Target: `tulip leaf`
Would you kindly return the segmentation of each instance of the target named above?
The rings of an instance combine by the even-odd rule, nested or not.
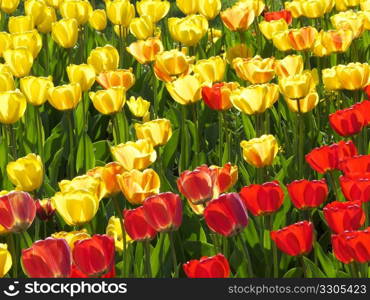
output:
[[[102,161],[102,162],[111,160],[110,159],[111,154],[110,149],[110,147],[107,141],[105,140],[103,140],[93,143],[93,146],[95,155],[96,163],[98,162],[96,161]]]
[[[336,271],[333,267],[333,265],[331,261],[326,255],[323,250],[320,244],[321,243],[315,242],[314,247],[315,254],[317,257],[324,271],[327,276],[332,278],[335,277]]]
[[[170,245],[169,239],[167,235],[167,234],[162,233],[157,237],[157,242],[151,254],[151,262],[153,277],[157,277],[161,275],[162,278],[164,274],[166,274],[165,270],[169,268],[170,269],[171,268]]]
[[[59,178],[58,177],[60,169],[57,167],[61,165],[61,163],[64,149],[62,148],[61,148],[54,154],[52,162],[50,164],[48,169],[49,173],[49,177],[51,185],[55,185],[57,182]]]
[[[83,173],[92,168],[95,166],[95,161],[94,148],[90,138],[87,134],[83,134],[79,141],[76,159],[76,169],[77,173]]]
[[[175,129],[177,130],[174,130],[172,135],[170,139],[166,145],[164,146],[162,155],[161,156],[164,170],[165,168],[166,170],[173,159],[175,154],[178,147],[180,134],[180,130],[179,129]]]
[[[286,272],[283,276],[283,278],[298,278],[302,277],[303,273],[302,270],[303,269],[299,267],[295,267],[291,269]]]
[[[198,241],[184,241],[183,244],[184,249],[190,257],[194,257],[211,256],[215,255],[215,246],[212,244],[204,242]]]
[[[303,257],[304,262],[306,266],[307,272],[308,274],[306,275],[310,278],[312,277],[315,278],[326,278],[327,276],[321,271],[317,265],[308,258],[307,257]]]

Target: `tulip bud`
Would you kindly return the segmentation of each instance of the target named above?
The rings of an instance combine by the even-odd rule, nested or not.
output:
[[[167,15],[170,9],[170,2],[168,1],[154,0],[144,0],[136,2],[136,5],[139,16],[149,16],[152,20],[153,23],[157,23]]]
[[[202,86],[200,81],[197,76],[191,75],[187,75],[169,83],[166,83],[166,87],[169,93],[174,100],[182,105],[186,105],[194,103],[201,99],[201,94]]]
[[[350,136],[361,132],[364,127],[366,123],[365,119],[362,114],[359,110],[353,107],[348,108],[343,110],[339,110],[329,115],[329,121],[330,125],[336,133],[342,136]]]
[[[108,224],[106,230],[106,235],[107,235],[113,238],[115,242],[115,249],[118,253],[123,251],[124,244],[123,239],[122,228],[120,222],[121,222],[119,218],[114,216],[113,216],[109,218]],[[132,242],[132,241],[128,234],[125,232],[126,238],[125,236],[126,244],[126,248],[128,244],[128,243]]]
[[[9,251],[8,252],[8,248],[7,244],[0,243],[0,278],[3,278],[8,272],[11,269],[12,265],[12,257]]]
[[[154,146],[159,146],[164,145],[168,142],[172,135],[171,122],[167,119],[156,119],[142,124],[136,123],[134,127],[135,127],[136,135],[138,139],[146,139],[150,141]]]
[[[87,60],[88,64],[93,66],[96,74],[100,74],[100,73],[108,71],[115,70],[118,68],[119,60],[119,56],[118,52],[116,48],[110,45],[107,45],[103,47],[98,47],[92,50]]]
[[[48,221],[53,217],[55,213],[55,209],[53,206],[50,198],[45,198],[47,199],[40,200],[36,200],[35,205],[36,203],[36,212],[39,219],[43,221]]]
[[[291,99],[287,97],[283,97],[286,102],[288,107],[292,112],[299,113],[305,113],[309,112],[315,108],[318,105],[319,101],[319,96],[315,90],[313,90],[307,95],[303,98],[297,99]]]
[[[279,78],[279,84],[280,92],[285,96],[291,99],[301,99],[307,96],[314,88],[316,84],[315,80],[311,71],[306,71],[302,73],[302,74]]]
[[[18,90],[10,91],[0,92],[0,123],[5,124],[12,124],[18,121],[23,115],[26,109],[27,105],[26,97]]]
[[[288,76],[301,74],[303,72],[304,66],[303,57],[300,55],[289,55],[281,59],[276,61],[275,64],[274,69],[276,74],[280,77],[288,77]]]
[[[7,50],[3,52],[5,62],[9,67],[11,71],[14,76],[19,78],[28,75],[31,70],[34,61],[33,56],[31,52],[25,48],[18,48],[20,49],[11,50]]]
[[[78,37],[78,22],[74,19],[62,19],[57,22],[52,23],[52,37],[55,42],[60,46],[64,48],[72,48],[76,45]]]
[[[145,100],[141,97],[136,98],[132,96],[131,96],[129,100],[127,101],[127,105],[131,113],[136,117],[142,118],[143,117],[149,112],[150,102]]]
[[[278,20],[274,20],[267,22],[268,21],[263,21],[260,23],[259,24],[259,28],[266,39],[271,40],[275,34],[276,33],[280,31],[283,31],[288,30],[288,25],[284,19],[280,19]]]
[[[57,21],[56,13],[54,8],[52,7],[46,7],[44,14],[44,17],[42,21],[37,27],[38,31],[45,34],[50,33],[52,30],[52,24]]]
[[[75,83],[68,84],[49,88],[48,95],[48,101],[52,106],[58,110],[68,110],[73,109],[77,106],[81,99],[82,93],[80,85]]]
[[[212,20],[217,17],[217,16],[220,12],[222,4],[220,0],[200,0],[198,5],[199,11],[199,13],[206,17],[208,20]]]
[[[10,17],[8,23],[8,27],[9,33],[13,34],[14,33],[22,33],[33,30],[35,26],[34,23],[32,16],[18,16],[14,17]]]
[[[92,7],[89,1],[77,0],[68,0],[70,1],[65,1],[60,4],[59,9],[61,14],[64,19],[75,19],[78,23],[79,25],[83,25],[87,23],[89,19],[89,16],[92,11]]]
[[[2,11],[8,14],[12,14],[17,8],[20,2],[20,0],[8,0],[6,1],[1,1],[0,3],[0,7],[1,11]]]
[[[154,25],[150,16],[143,16],[142,17],[133,19],[130,24],[130,31],[136,38],[140,40],[144,40],[152,36],[153,36],[154,30]]]
[[[13,76],[11,73],[7,72],[1,72],[0,75],[0,92],[2,92],[11,91],[15,89],[15,85],[14,81]]]
[[[127,90],[126,91],[132,87],[135,83],[135,77],[133,73],[131,68],[129,69],[119,69],[112,71],[108,71],[100,73],[97,77],[96,80],[103,88],[108,89],[114,87],[123,87]]]
[[[106,3],[106,7],[107,15],[109,19],[112,23],[116,25],[120,25],[127,28],[134,17],[135,15],[135,8],[133,4],[131,4],[129,0],[115,0],[111,1],[107,1]]]
[[[90,14],[89,19],[89,23],[91,27],[98,31],[102,31],[106,28],[107,24],[107,20],[106,11],[102,9],[96,9]]]
[[[202,97],[206,105],[215,110],[226,110],[232,107],[232,104],[230,100],[230,96],[234,90],[236,90],[239,86],[239,84],[235,82],[231,82],[229,83],[221,83],[215,84],[211,87],[206,86],[202,88]]]
[[[43,104],[47,101],[48,92],[50,88],[54,87],[51,76],[47,77],[41,77],[27,76],[29,77],[24,77],[20,79],[20,86],[22,93],[27,97],[27,102],[35,106],[39,106]]]
[[[36,26],[42,23],[44,18],[45,18],[45,11],[47,7],[45,2],[42,0],[27,0],[24,2],[24,6],[25,14],[33,17],[34,25]]]
[[[289,33],[291,31],[287,30],[285,31],[276,32],[274,36],[272,38],[273,45],[279,50],[282,51],[288,51],[293,49],[291,43],[290,44]]]
[[[70,82],[76,84],[78,83],[80,85],[82,92],[88,91],[91,88],[95,81],[95,71],[93,67],[87,64],[73,65],[74,64],[67,66],[67,71],[68,77]]]
[[[115,87],[104,90],[100,90],[97,92],[89,92],[89,96],[94,106],[100,113],[105,114],[114,114],[120,111],[125,104],[126,98],[125,88],[121,87]]]
[[[287,189],[291,200],[294,206],[298,209],[310,209],[318,207],[322,205],[326,201],[328,194],[328,187],[326,183],[325,179],[319,180],[315,180],[309,181],[305,179],[300,180],[296,180],[292,182],[287,185]]]
[[[352,178],[344,176],[340,176],[339,179],[341,189],[345,197],[348,201],[354,201],[359,200],[362,202],[370,202],[370,178]]]

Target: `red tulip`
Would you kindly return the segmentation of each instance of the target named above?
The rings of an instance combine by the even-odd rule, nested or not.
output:
[[[354,157],[346,159],[339,164],[339,168],[340,168],[346,177],[353,178],[366,178],[370,177],[370,155],[359,155]]]
[[[183,210],[182,201],[180,197],[176,194],[169,192],[152,196],[146,199],[143,205],[143,209],[144,215],[146,222],[158,232],[164,232],[177,230],[180,226],[182,222],[182,214]]]
[[[71,274],[72,261],[70,248],[67,242],[63,239],[49,238],[35,242],[30,248],[22,250],[21,261],[23,270],[28,277],[33,278],[69,278]]]
[[[370,123],[370,112],[369,114],[370,108],[370,101],[368,100],[364,100],[364,101],[354,104],[352,107],[356,109],[361,112],[362,115],[365,121],[365,126],[368,126]],[[369,94],[370,92],[370,84],[369,87]]]
[[[27,230],[31,225],[36,215],[36,207],[34,199],[28,193],[20,191],[15,191],[4,195],[0,197],[0,225],[4,226],[8,231],[15,232],[21,232]]]
[[[217,190],[219,194],[227,192],[230,188],[234,186],[238,179],[238,167],[235,165],[230,164],[232,163],[226,163],[223,167],[213,166],[210,167],[210,169],[215,171],[216,173],[216,178],[215,185]]]
[[[239,194],[244,203],[246,207],[254,216],[258,216],[268,214],[275,212],[280,208],[283,203],[284,197],[284,193],[277,180],[272,182],[267,182],[260,185],[258,184],[253,184],[242,188]]]
[[[218,254],[211,257],[203,257],[199,260],[192,260],[184,264],[183,267],[185,274],[190,278],[228,278],[230,274],[230,269],[229,264],[226,258],[222,254]]]
[[[115,254],[115,243],[113,238],[106,235],[101,235],[97,234],[88,239],[80,240],[75,242],[73,250],[73,259],[75,264],[80,271],[90,277],[98,277],[111,271],[114,264]]]
[[[280,10],[282,11],[269,12],[265,12],[263,15],[265,20],[268,21],[283,19],[289,24],[293,23],[292,22],[292,16],[290,11],[286,10]]]
[[[359,200],[362,202],[369,202],[370,200],[370,178],[350,178],[343,176],[342,175],[339,179],[342,191],[347,200],[352,201]]]
[[[365,125],[365,120],[361,111],[351,107],[341,110],[337,111],[329,115],[329,121],[331,126],[335,132],[342,136],[350,136],[358,133],[362,130]]]
[[[210,87],[206,86],[202,88],[202,97],[206,105],[212,109],[221,111],[222,110],[226,110],[232,107],[232,104],[230,100],[231,88],[230,90],[231,85],[227,83],[225,87],[225,83],[217,83]]]
[[[70,278],[89,278],[89,276],[84,273],[80,270],[78,268],[74,263],[72,266],[72,270]],[[113,263],[112,269],[107,273],[99,277],[100,278],[115,278],[116,276],[115,266]]]
[[[144,210],[143,205],[135,209],[127,210],[123,211],[124,217],[124,224],[125,230],[132,240],[139,241],[151,240],[155,237],[157,233],[153,227],[148,224],[145,218],[144,214]]]
[[[46,198],[48,199],[40,200],[36,200],[35,205],[36,203],[36,212],[39,219],[43,221],[47,221],[51,219],[55,213],[55,209],[53,206],[50,198]]]
[[[311,181],[304,179],[302,180],[298,180],[294,181],[287,185],[287,189],[291,200],[294,205],[297,209],[302,209],[319,207],[323,203],[326,201],[328,194],[328,187],[325,179],[319,180],[313,180]]]
[[[367,97],[370,97],[370,85],[367,85],[364,89],[365,94],[367,94]]]
[[[351,158],[357,155],[358,153],[358,151],[355,145],[352,140],[350,140],[346,142],[345,141],[341,141],[333,145],[337,145],[338,160],[338,164],[337,169],[339,168],[339,164],[343,161],[349,158]]]
[[[313,238],[313,224],[307,221],[303,221],[285,227],[282,229],[274,231],[270,231],[271,239],[275,242],[277,247],[283,252],[287,254],[292,256],[296,256],[303,255],[308,253],[312,250]]]
[[[234,235],[238,233],[242,230],[248,225],[248,216],[247,211],[242,201],[237,193],[231,193],[227,194],[223,194],[218,198],[211,201],[209,203],[205,209],[204,212],[205,221],[210,229],[215,232],[225,236],[229,236]]]
[[[331,230],[335,233],[340,233],[345,231],[356,230],[360,228],[364,223],[365,219],[365,215],[363,210],[361,206],[361,202],[359,201],[344,202],[334,201],[324,207],[323,212],[326,220]]]

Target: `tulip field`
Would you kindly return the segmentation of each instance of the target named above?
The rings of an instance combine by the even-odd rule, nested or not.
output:
[[[18,278],[289,278],[370,278],[370,59],[370,0],[140,0],[0,0],[0,277]]]

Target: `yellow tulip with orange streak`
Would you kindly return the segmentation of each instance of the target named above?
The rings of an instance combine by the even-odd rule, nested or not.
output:
[[[164,50],[163,44],[159,38],[153,37],[155,38],[149,38],[146,40],[140,40],[132,43],[126,48],[129,53],[141,64],[145,64],[154,61],[156,55]]]
[[[192,58],[185,55],[185,53],[176,49],[173,49],[168,51],[164,51],[156,55],[155,62],[153,67],[155,74],[157,78],[165,82],[169,82],[175,80],[177,77],[188,74],[191,62],[192,62]]]
[[[132,68],[128,69],[120,69],[102,72],[97,76],[96,80],[100,85],[106,89],[108,89],[114,87],[123,87],[127,90],[126,91],[130,89],[135,83],[135,76],[133,72]]]
[[[227,28],[232,31],[244,31],[248,29],[250,27],[254,20],[256,15],[254,10],[252,9],[247,9],[241,5],[235,4],[235,5],[221,12],[220,15],[222,21]]]
[[[277,76],[280,77],[285,77],[293,75],[297,75],[302,73],[304,68],[304,64],[303,57],[300,55],[288,55],[282,59],[278,60],[275,61],[274,69]]]
[[[233,60],[232,65],[236,72],[239,78],[246,80],[254,84],[258,84],[265,83],[271,80],[275,76],[274,65],[275,60],[273,57],[269,58],[262,58],[257,55],[256,57],[244,59],[242,58],[237,58]]]

